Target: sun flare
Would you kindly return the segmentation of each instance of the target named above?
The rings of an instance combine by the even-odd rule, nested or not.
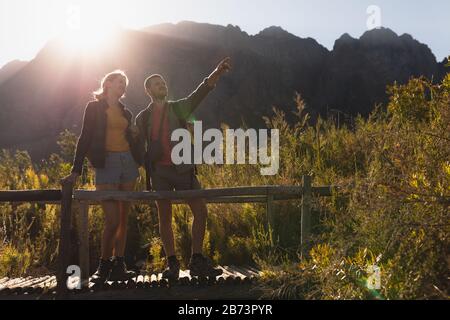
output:
[[[107,29],[83,28],[83,29],[68,31],[64,36],[63,43],[67,50],[74,51],[82,51],[86,52],[99,51],[107,48],[111,44],[114,39],[115,31],[113,28]]]
[[[68,10],[67,30],[64,35],[64,43],[67,49],[72,50],[88,52],[97,51],[104,49],[114,41],[114,37],[117,33],[119,26],[115,18],[117,15],[117,6],[111,5],[105,5],[105,2],[91,1],[87,7],[86,3],[80,6],[69,7]]]

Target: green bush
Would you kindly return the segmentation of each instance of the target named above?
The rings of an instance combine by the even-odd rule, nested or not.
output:
[[[20,251],[16,248],[10,245],[2,247],[0,251],[0,274],[6,276],[10,277],[19,276],[26,272],[26,270],[30,267],[31,263],[31,255],[28,249],[25,249],[25,251]]]

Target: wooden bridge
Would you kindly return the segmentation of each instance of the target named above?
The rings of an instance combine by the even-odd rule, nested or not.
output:
[[[73,288],[70,292],[66,292],[65,298],[74,299],[103,299],[107,298],[152,299],[180,299],[184,300],[193,299],[247,299],[252,298],[256,299],[261,296],[257,286],[257,282],[260,275],[259,271],[251,267],[225,266],[217,266],[223,271],[222,275],[214,279],[191,277],[188,270],[180,270],[180,279],[173,284],[162,278],[162,273],[142,273],[127,282],[107,282],[103,286],[90,282],[85,286],[77,289],[78,279],[69,277],[67,281],[68,287]],[[0,299],[54,299],[59,297],[57,290],[57,277],[52,274],[40,277],[26,277],[10,279],[6,277],[0,280]]]
[[[71,239],[70,235],[72,212],[72,206],[78,206],[79,210],[76,219],[78,226],[80,275],[82,286],[78,293],[94,292],[100,290],[119,289],[166,288],[170,285],[163,280],[160,274],[142,274],[136,278],[126,283],[108,283],[99,289],[89,282],[89,247],[88,218],[89,206],[98,204],[102,201],[120,201],[149,203],[161,199],[170,199],[175,204],[184,203],[185,199],[201,197],[205,198],[207,203],[266,203],[267,221],[269,227],[273,222],[273,201],[301,199],[301,240],[302,254],[306,253],[311,232],[311,208],[312,196],[330,196],[337,187],[329,186],[312,187],[311,175],[302,177],[302,186],[259,186],[195,190],[147,192],[99,191],[73,190],[72,185],[63,185],[61,190],[0,191],[0,202],[31,202],[45,204],[61,204],[60,239],[58,258],[58,268],[56,276],[47,276],[38,278],[0,279],[0,296],[15,294],[40,294],[45,293],[62,297],[68,294],[68,278],[67,269],[69,265],[69,259]],[[213,280],[192,279],[189,275],[189,271],[181,271],[179,286],[223,285],[232,284],[249,285],[259,277],[258,271],[250,268],[230,267],[224,267],[224,275]]]

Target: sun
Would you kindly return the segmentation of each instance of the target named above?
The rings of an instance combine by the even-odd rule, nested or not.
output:
[[[105,2],[92,1],[87,5],[70,7],[68,11],[69,16],[67,22],[67,26],[66,31],[63,36],[63,43],[67,50],[74,51],[81,51],[85,53],[106,49],[113,41],[119,29],[119,25],[115,18],[117,7],[105,5]]]
[[[109,45],[111,45],[113,40],[116,33],[116,30],[112,28],[106,29],[86,28],[76,30],[72,30],[65,33],[63,41],[65,48],[71,51],[81,51],[87,53],[94,51],[100,51],[106,50]]]

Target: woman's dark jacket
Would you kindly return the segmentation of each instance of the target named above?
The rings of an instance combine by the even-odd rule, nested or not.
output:
[[[84,158],[87,157],[94,168],[104,168],[106,151],[105,149],[107,116],[106,111],[109,106],[105,100],[96,100],[88,103],[85,110],[82,131],[77,143],[75,155],[73,163],[72,171],[81,175]],[[119,102],[119,106],[122,108],[123,116],[128,120],[128,126],[126,130],[126,138],[130,146],[130,150],[136,162],[138,162],[140,154],[136,141],[132,136],[130,129],[130,125],[132,124],[132,112]]]

